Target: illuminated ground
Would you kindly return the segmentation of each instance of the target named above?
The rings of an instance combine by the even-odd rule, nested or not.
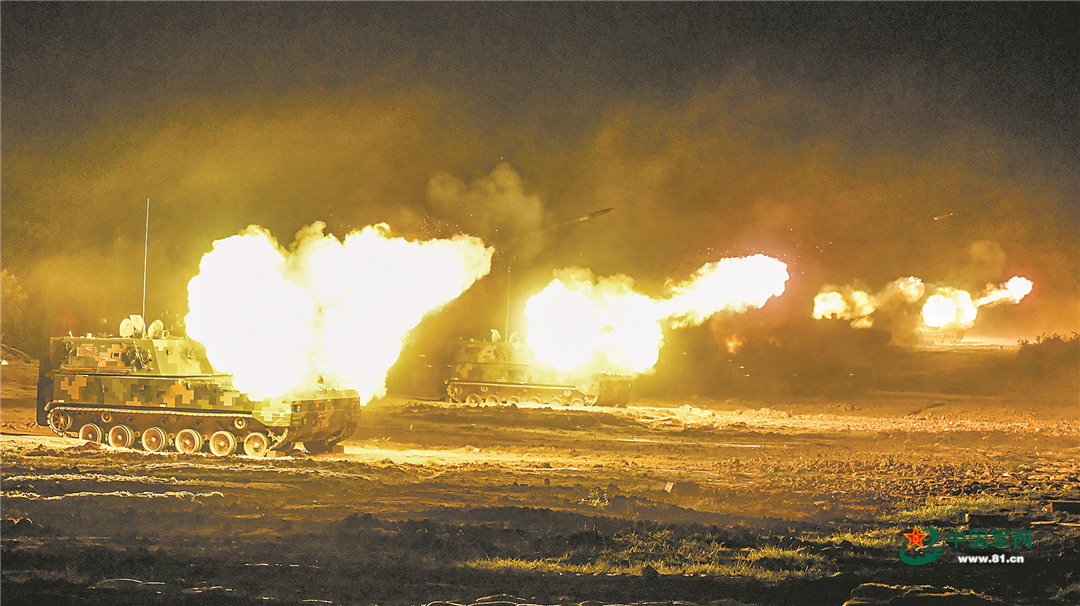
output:
[[[1000,398],[881,392],[857,399],[811,399],[768,403],[750,400],[667,402],[639,401],[624,409],[474,407],[400,398],[371,403],[344,454],[262,460],[122,452],[55,437],[32,425],[32,409],[5,399],[3,413],[3,594],[5,603],[229,603],[423,604],[441,600],[467,604],[485,596],[508,594],[536,603],[681,601],[726,604],[843,604],[859,584],[924,585],[979,593],[939,603],[985,603],[990,597],[1011,604],[1070,603],[1076,596],[1080,518],[1050,503],[1080,497],[1076,412],[1051,403],[1007,401]],[[917,524],[946,530],[964,528],[966,513],[989,515],[971,526],[1033,529],[1034,545],[1006,552],[1026,556],[1024,565],[958,564],[955,550],[928,566],[909,566],[897,560],[901,536]]]

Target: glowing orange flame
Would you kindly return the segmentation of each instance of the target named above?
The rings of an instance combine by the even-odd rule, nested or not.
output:
[[[234,384],[242,390],[263,397],[280,396],[291,390],[312,390],[322,381],[358,391],[364,402],[385,393],[385,375],[399,356],[404,337],[428,312],[458,296],[489,271],[492,252],[477,238],[462,236],[449,240],[413,242],[391,237],[385,224],[350,233],[343,242],[322,233],[323,225],[319,222],[301,231],[292,253],[285,254],[265,231],[254,226],[244,234],[216,242],[212,251],[204,256],[198,275],[189,282],[188,335],[206,346],[208,358],[218,370],[234,374]]]
[[[784,292],[786,282],[789,278],[786,264],[761,254],[748,257],[728,258],[702,267],[690,280],[672,287],[673,295],[664,305],[669,311],[666,315],[674,318],[673,326],[697,325],[722,309],[742,313],[748,309],[761,307],[769,298],[779,296]]]
[[[725,343],[727,351],[732,354],[738,353],[744,342],[741,338],[736,335],[731,335],[725,339]]]
[[[538,361],[550,364],[560,371],[567,371],[592,363],[601,371],[622,373],[643,371],[655,364],[663,336],[655,303],[651,298],[632,292],[632,281],[624,277],[607,278],[595,283],[592,274],[586,270],[575,269],[562,271],[563,277],[555,280],[526,303],[527,343]]]
[[[594,351],[600,347],[602,336],[600,331],[603,326],[600,317],[600,311],[584,292],[570,290],[557,278],[541,292],[526,302],[528,333],[527,343],[537,359],[548,362],[561,371],[569,370],[585,364],[590,360]]]
[[[971,299],[970,294],[965,291],[945,287],[940,289],[928,299],[922,310],[922,319],[927,326],[935,328],[952,327],[968,327],[973,324],[977,315],[977,310]]]
[[[656,364],[663,341],[662,320],[672,319],[675,326],[696,325],[721,310],[740,312],[763,305],[770,297],[782,295],[788,276],[785,263],[762,255],[752,257],[728,259],[704,266],[690,280],[670,286],[673,294],[667,299],[658,301],[633,291],[632,280],[624,276],[595,280],[588,270],[566,270],[540,293],[529,299],[526,305],[527,333],[526,341],[538,361],[552,365],[561,371],[587,367],[593,371],[632,374],[644,372]]]
[[[864,291],[849,291],[846,297],[839,292],[831,291],[818,294],[815,298],[813,315],[814,319],[833,318],[848,320],[855,320],[853,324],[873,324],[869,317],[876,309],[876,300]]]
[[[311,367],[308,361],[309,351],[315,342],[313,330],[315,307],[309,293],[287,278],[288,261],[270,234],[253,225],[240,235],[215,242],[213,250],[202,257],[199,273],[188,283],[189,311],[185,319],[188,336],[206,346],[208,359],[215,368],[233,374],[234,385],[240,390],[261,397],[280,395],[309,377]]]
[[[906,277],[895,280],[880,291],[872,295],[864,291],[846,287],[841,291],[831,290],[820,293],[815,297],[813,315],[815,319],[832,318],[850,320],[854,328],[870,328],[873,324],[872,314],[881,306],[898,300],[910,303],[918,300],[922,297],[925,287],[920,279],[913,277]]]
[[[999,287],[988,286],[989,292],[977,300],[974,304],[978,307],[1000,303],[1019,303],[1026,295],[1030,293],[1033,287],[1032,281],[1022,277],[1015,276]]]
[[[842,294],[838,292],[825,292],[817,295],[814,300],[813,318],[818,319],[831,318],[850,319],[850,309]]]
[[[927,326],[935,328],[950,327],[965,328],[973,325],[977,316],[977,309],[981,307],[992,306],[1002,303],[1018,303],[1033,289],[1033,283],[1026,278],[1015,276],[1004,284],[997,287],[990,285],[987,293],[973,302],[968,292],[945,287],[939,290],[937,294],[930,297],[923,308],[922,314],[924,322]]]
[[[915,277],[899,278],[874,295],[848,287],[836,290],[829,286],[815,297],[813,315],[815,319],[833,318],[851,320],[851,325],[856,328],[870,328],[873,324],[872,314],[886,304],[901,305],[916,303],[922,298],[926,288],[922,281]],[[968,292],[949,287],[940,287],[926,300],[921,309],[923,324],[927,327],[961,331],[972,326],[976,319],[979,307],[990,306],[1002,303],[1017,303],[1032,291],[1033,285],[1030,280],[1016,276],[999,286],[988,285],[986,294],[974,301]]]
[[[925,291],[925,287],[922,281],[916,277],[911,276],[900,278],[892,283],[892,287],[901,294],[906,302],[913,303],[921,299]]]

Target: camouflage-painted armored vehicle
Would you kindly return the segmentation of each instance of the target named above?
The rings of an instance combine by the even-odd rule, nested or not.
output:
[[[321,390],[296,396],[253,401],[233,387],[231,376],[214,371],[207,358],[203,345],[190,339],[155,334],[153,324],[145,339],[139,334],[122,337],[64,337],[51,339],[50,361],[43,361],[38,390],[37,423],[49,426],[57,435],[107,443],[113,446],[159,452],[172,448],[182,453],[195,453],[207,448],[215,456],[228,456],[239,450],[249,456],[264,456],[270,451],[286,450],[299,441],[313,454],[324,452],[353,433],[360,418],[360,401],[356,391]]]
[[[579,371],[559,372],[555,368],[537,363],[532,353],[524,343],[509,341],[469,341],[461,343],[455,352],[451,376],[445,383],[450,402],[483,403],[492,404],[525,402],[554,405],[589,405],[618,406],[625,405],[631,398],[631,378],[627,376]]]

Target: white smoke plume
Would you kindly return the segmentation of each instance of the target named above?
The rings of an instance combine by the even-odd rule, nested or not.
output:
[[[476,178],[468,184],[446,172],[436,172],[429,180],[427,194],[428,204],[436,214],[453,219],[463,230],[483,237],[486,241],[500,243],[500,250],[509,249],[522,261],[529,261],[539,253],[543,245],[544,206],[539,197],[525,193],[525,186],[521,178],[509,164],[503,163],[496,166],[489,175]]]

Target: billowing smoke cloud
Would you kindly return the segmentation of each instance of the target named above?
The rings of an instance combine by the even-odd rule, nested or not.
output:
[[[1000,278],[1007,270],[1008,257],[1005,251],[998,242],[987,240],[982,240],[972,243],[968,250],[968,263],[960,269],[961,276],[965,279],[971,281],[975,284],[991,282]]]
[[[526,194],[523,181],[508,163],[500,163],[488,175],[476,178],[468,184],[444,171],[436,172],[428,182],[427,201],[437,215],[453,221],[465,232],[475,234],[514,253],[520,262],[529,262],[539,253],[543,245],[544,213],[543,204],[537,195]]]

